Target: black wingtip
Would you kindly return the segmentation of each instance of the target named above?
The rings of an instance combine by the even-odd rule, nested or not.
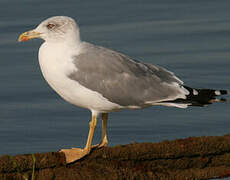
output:
[[[198,93],[195,95],[192,93],[194,89],[193,88],[185,87],[190,93],[191,94],[187,95],[187,100],[189,100],[193,103],[190,104],[193,106],[198,104],[199,105],[206,105],[211,104],[215,102],[226,102],[227,100],[228,99],[222,98],[215,98],[218,96],[229,94],[229,91],[225,90],[206,89],[195,89]]]
[[[229,94],[230,94],[230,91],[224,90],[206,89],[197,89],[191,88],[187,86],[182,86],[190,92],[188,93],[190,94],[186,95],[186,99],[181,99],[183,98],[176,99],[172,101],[168,101],[166,102],[177,103],[188,104],[188,106],[200,106],[202,107],[211,104],[215,102],[225,102],[228,100],[224,98],[215,98],[218,96]]]
[[[220,94],[223,95],[228,94],[230,93],[226,90],[219,90]]]

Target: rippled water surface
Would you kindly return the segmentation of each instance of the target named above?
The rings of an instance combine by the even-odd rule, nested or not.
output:
[[[1,145],[0,154],[13,154],[39,152],[56,151],[61,148],[67,148],[77,146],[84,146],[88,132],[88,123],[90,119],[90,114],[88,110],[79,108],[69,104],[60,98],[47,84],[41,74],[37,59],[38,48],[42,42],[41,40],[33,40],[26,43],[17,43],[18,34],[33,28],[47,17],[57,15],[66,15],[75,18],[80,26],[82,39],[100,45],[122,52],[136,59],[161,65],[172,71],[188,85],[199,88],[204,88],[230,89],[230,1],[225,0],[221,1],[204,0],[184,1],[180,0],[170,1],[151,0],[141,1],[136,0],[90,1],[68,0],[64,1],[46,0],[35,1],[27,0],[1,0],[0,5],[0,58],[0,141]],[[153,107],[142,110],[111,113],[108,128],[110,145],[125,144],[135,142],[156,142],[168,139],[183,138],[191,136],[223,135],[230,132],[230,116],[229,111],[230,107],[229,103],[215,104],[207,107],[182,109],[166,107]],[[95,143],[100,140],[100,124],[94,137]]]

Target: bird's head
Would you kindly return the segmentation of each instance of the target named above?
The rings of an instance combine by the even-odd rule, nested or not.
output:
[[[55,16],[50,18],[49,18],[40,23],[35,29],[25,32],[20,35],[18,40],[19,42],[23,41],[27,41],[31,39],[37,38],[41,38],[47,42],[55,42],[55,43],[59,41],[61,42],[71,40],[71,39],[76,41],[76,40],[80,41],[79,28],[75,21],[71,18],[66,16]]]

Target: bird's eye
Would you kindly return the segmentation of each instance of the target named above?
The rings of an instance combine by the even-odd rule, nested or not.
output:
[[[47,26],[48,29],[51,29],[55,27],[55,24],[49,23]]]

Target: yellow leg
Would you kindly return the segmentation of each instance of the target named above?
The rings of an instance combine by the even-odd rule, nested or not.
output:
[[[86,145],[84,149],[90,151],[91,149],[92,142],[95,128],[97,124],[97,117],[96,116],[92,116],[92,119],[90,123],[89,122],[90,128],[87,141]]]
[[[100,147],[102,147],[107,146],[108,142],[107,135],[107,125],[108,117],[108,113],[103,113],[102,116],[102,141],[99,146]]]
[[[92,148],[97,148],[106,147],[108,143],[107,132],[107,127],[108,113],[102,113],[102,139],[100,144],[95,144],[97,145],[92,146]]]
[[[63,149],[60,151],[64,153],[66,158],[66,162],[69,163],[73,162],[82,158],[88,154],[89,154],[92,148],[92,146],[91,148],[94,132],[97,122],[97,116],[93,115],[92,114],[92,119],[90,123],[89,122],[90,128],[87,141],[86,145],[84,149],[78,148],[67,149]]]

